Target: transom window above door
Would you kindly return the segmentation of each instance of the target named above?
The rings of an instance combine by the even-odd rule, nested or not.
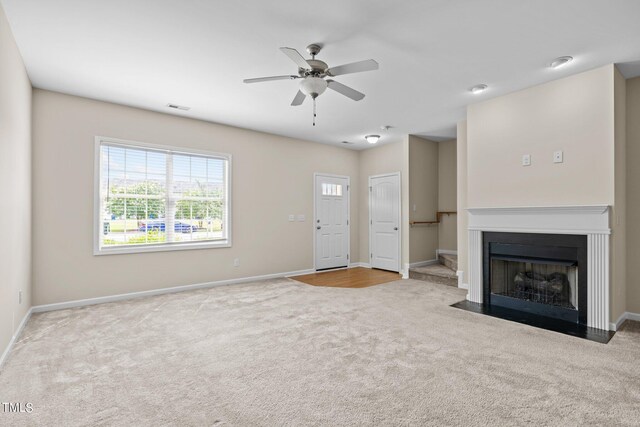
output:
[[[160,146],[96,137],[96,200],[94,254],[109,254],[222,247],[231,246],[230,223],[230,177],[231,155],[173,147]]]
[[[342,186],[341,184],[323,183],[322,184],[322,195],[325,196],[342,196],[343,192]]]

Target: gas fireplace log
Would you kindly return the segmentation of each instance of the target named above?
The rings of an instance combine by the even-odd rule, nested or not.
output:
[[[559,303],[563,305],[570,304],[570,297],[571,291],[567,276],[565,274],[557,272],[545,275],[528,271],[515,274],[514,282],[517,293],[537,302],[558,304]]]

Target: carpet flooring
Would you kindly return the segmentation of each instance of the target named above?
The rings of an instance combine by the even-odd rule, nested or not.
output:
[[[465,290],[407,279],[359,290],[311,286],[286,279],[281,279],[131,300],[33,315],[0,374],[0,401],[33,403],[33,413],[0,414],[0,425],[94,426],[321,425],[563,425],[638,425],[640,421],[640,326],[631,322],[606,345],[448,307],[465,296]]]

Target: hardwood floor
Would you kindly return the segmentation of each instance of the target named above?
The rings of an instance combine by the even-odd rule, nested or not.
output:
[[[394,281],[401,279],[401,275],[397,273],[381,270],[359,267],[354,268],[324,272],[315,273],[306,275],[291,277],[292,279],[315,286],[339,287],[346,288],[362,288],[377,285]]]

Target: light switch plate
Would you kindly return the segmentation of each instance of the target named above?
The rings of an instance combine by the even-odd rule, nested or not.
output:
[[[299,214],[298,216],[298,220],[299,222],[303,222],[307,219],[306,218],[304,214]]]
[[[553,155],[553,162],[556,163],[563,163],[563,151],[555,151]]]
[[[290,214],[288,217],[288,221],[292,222],[295,221],[295,216],[294,214]]]
[[[528,154],[526,154],[522,156],[522,165],[525,166],[530,166],[531,164],[531,156]]]

